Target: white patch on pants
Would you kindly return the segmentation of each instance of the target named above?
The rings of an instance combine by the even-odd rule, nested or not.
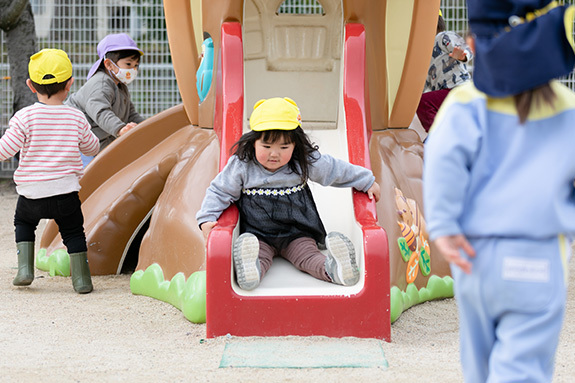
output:
[[[550,279],[550,263],[548,259],[535,260],[533,259],[517,257],[505,257],[503,260],[502,279],[511,281],[530,282],[548,282]]]

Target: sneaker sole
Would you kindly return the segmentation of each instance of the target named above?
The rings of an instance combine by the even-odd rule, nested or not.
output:
[[[242,234],[235,242],[233,252],[233,257],[236,274],[236,278],[239,286],[245,290],[252,290],[258,286],[260,281],[260,274],[257,269],[256,262],[258,260],[259,252],[259,242],[256,236],[252,234]]]
[[[326,242],[327,249],[338,265],[338,278],[342,281],[344,286],[355,285],[359,280],[359,270],[356,261],[354,246],[348,238],[340,233],[332,232],[328,234]]]

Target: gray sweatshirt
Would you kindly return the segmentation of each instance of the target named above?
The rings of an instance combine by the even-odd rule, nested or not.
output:
[[[240,198],[243,189],[265,188],[285,188],[297,186],[302,184],[300,175],[292,172],[287,164],[274,172],[268,171],[256,161],[243,162],[237,156],[233,155],[224,168],[214,179],[207,190],[201,207],[196,216],[197,221],[199,225],[205,222],[213,222],[217,220],[225,209]],[[375,182],[375,178],[370,170],[335,158],[327,154],[321,155],[318,151],[319,159],[315,162],[311,163],[309,169],[309,180],[313,181],[324,186],[345,187],[353,187],[365,193]]]
[[[70,105],[84,112],[90,124],[95,135],[99,138],[101,150],[116,138],[120,129],[130,122],[140,123],[145,119],[136,112],[131,99],[127,86],[121,83],[117,84],[114,81],[108,74],[102,71],[98,71],[75,93],[70,95],[65,104]]]

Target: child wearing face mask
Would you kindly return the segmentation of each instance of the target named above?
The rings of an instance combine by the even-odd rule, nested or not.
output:
[[[127,34],[120,33],[107,35],[98,43],[97,52],[99,57],[90,70],[87,77],[88,81],[82,86],[80,90],[69,97],[66,103],[84,112],[95,134],[100,140],[100,151],[110,144],[114,139],[126,133],[145,119],[136,112],[127,87],[136,77],[142,52]],[[83,165],[86,166],[94,157],[82,156]]]

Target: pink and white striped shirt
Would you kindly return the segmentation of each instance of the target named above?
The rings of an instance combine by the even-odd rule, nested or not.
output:
[[[19,165],[14,174],[14,180],[19,194],[32,199],[42,198],[80,190],[79,180],[83,174],[83,169],[80,152],[88,156],[95,155],[99,152],[99,140],[91,131],[90,125],[82,112],[72,107],[64,105],[47,105],[38,102],[19,111],[10,119],[9,128],[0,139],[0,160],[8,159],[20,151]]]

